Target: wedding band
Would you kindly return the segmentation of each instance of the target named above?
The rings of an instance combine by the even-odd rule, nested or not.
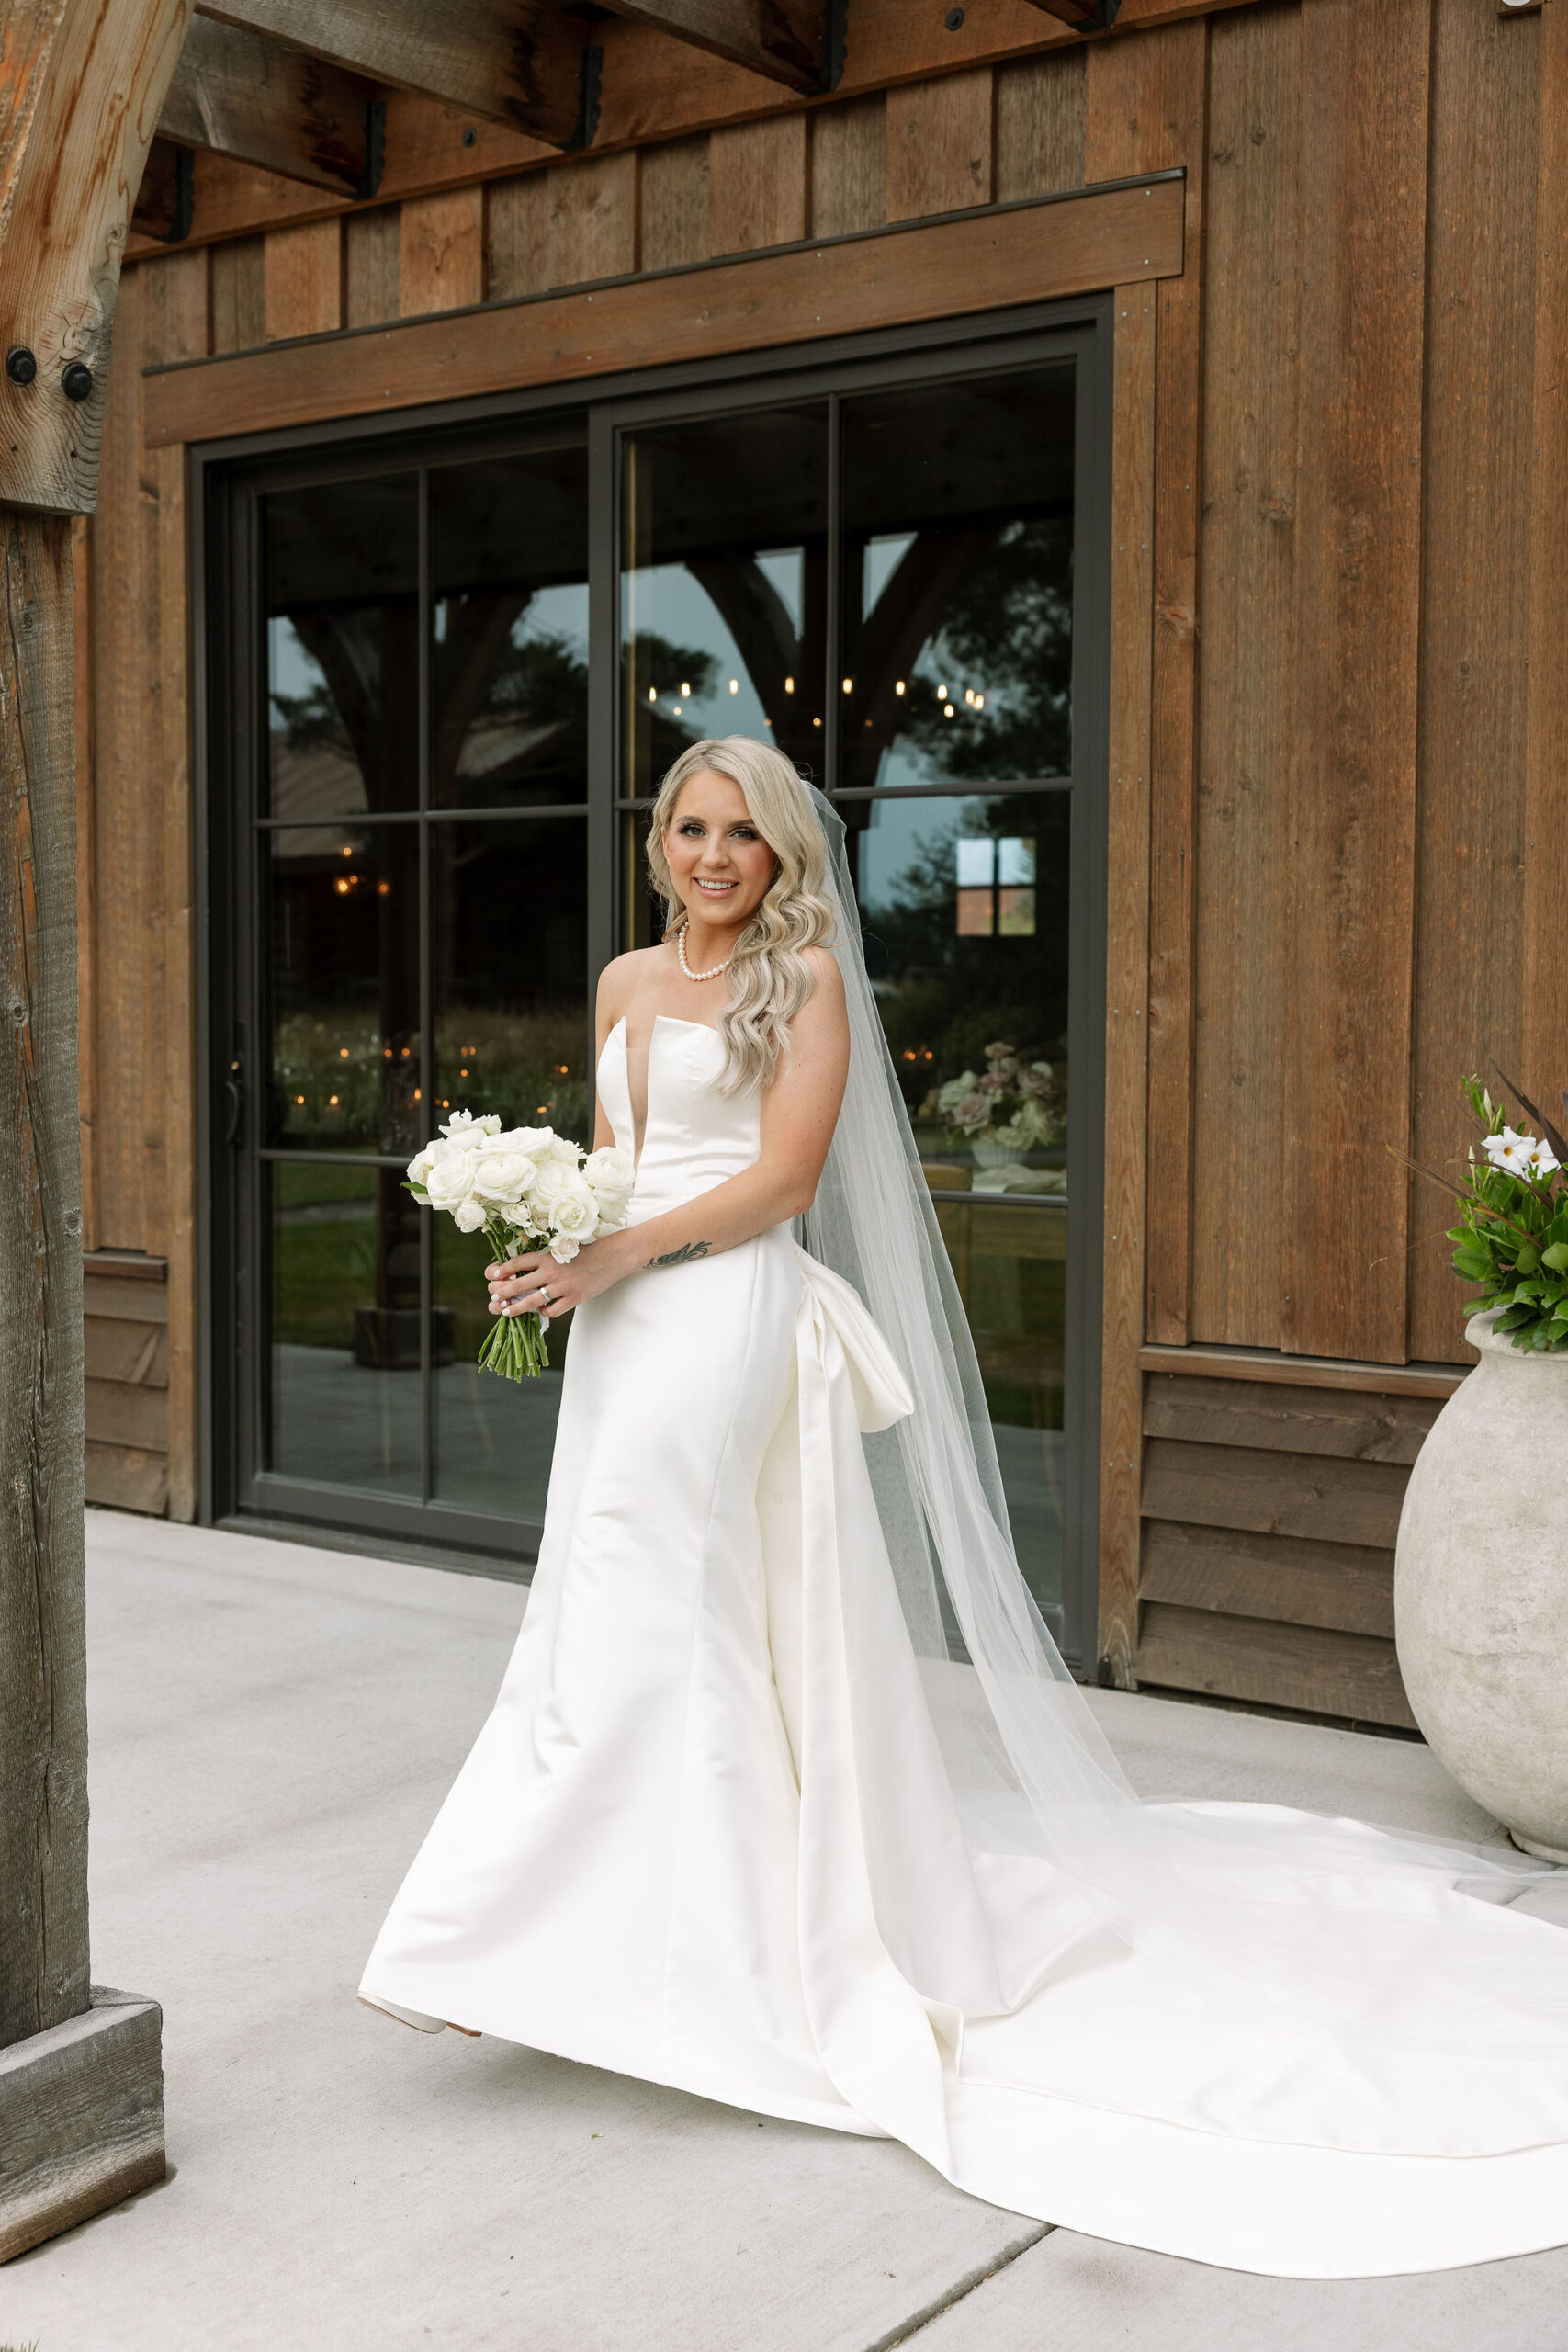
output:
[[[551,1294],[548,1286],[541,1286],[540,1295],[543,1302],[547,1305],[550,1303]]]

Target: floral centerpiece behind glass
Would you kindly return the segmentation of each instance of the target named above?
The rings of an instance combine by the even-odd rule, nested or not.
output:
[[[1066,1142],[1062,1091],[1052,1064],[1044,1059],[1023,1060],[1010,1042],[998,1041],[985,1047],[987,1069],[978,1074],[971,1069],[929,1092],[921,1114],[942,1119],[952,1146],[972,1153],[976,1170],[972,1188],[976,1192],[1026,1191],[1055,1193],[1066,1191],[1066,1169],[1042,1164],[1042,1156]]]

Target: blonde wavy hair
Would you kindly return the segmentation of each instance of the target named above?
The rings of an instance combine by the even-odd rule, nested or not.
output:
[[[828,892],[826,842],[807,790],[791,762],[777,748],[743,735],[697,741],[682,753],[660,782],[648,837],[647,857],[653,886],[666,902],[666,940],[676,939],[689,917],[674,886],[663,847],[682,786],[698,773],[716,772],[738,784],[750,815],[777,861],[773,879],[733,949],[728,1005],[717,1025],[728,1059],[722,1090],[731,1093],[773,1078],[781,1054],[789,1051],[789,1023],[813,993],[814,978],[802,951],[831,940],[836,912]]]

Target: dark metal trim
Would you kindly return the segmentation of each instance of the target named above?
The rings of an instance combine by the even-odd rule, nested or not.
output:
[[[214,1334],[214,1315],[233,1312],[237,1284],[215,1238],[224,1216],[250,1223],[254,1267],[258,1203],[237,1201],[218,1177],[212,1153],[211,1048],[228,1049],[221,949],[246,955],[255,913],[213,895],[231,852],[271,825],[235,809],[234,738],[220,726],[226,682],[244,683],[251,654],[237,610],[228,647],[207,623],[206,582],[226,580],[231,608],[255,572],[254,500],[263,490],[317,478],[430,467],[586,430],[590,454],[592,613],[588,801],[543,809],[418,810],[417,822],[586,816],[590,829],[590,981],[611,950],[625,895],[617,817],[649,803],[615,792],[619,739],[614,652],[620,563],[613,456],[620,429],[658,420],[834,396],[852,374],[854,391],[1062,360],[1077,368],[1074,669],[1074,777],[893,788],[886,797],[1076,788],[1071,852],[1070,1053],[1075,1086],[1067,1195],[935,1195],[968,1204],[1071,1207],[1067,1261],[1066,1544],[1061,1641],[1075,1672],[1092,1674],[1098,1592],[1100,1306],[1103,1208],[1103,1017],[1105,968],[1111,297],[1106,292],[840,337],[810,348],[721,355],[584,386],[555,386],[200,446],[190,449],[197,640],[209,651],[197,741],[199,933],[212,982],[197,995],[209,1034],[198,1073],[203,1153],[211,1174],[203,1191],[203,1352],[211,1407],[203,1429],[202,1518],[234,1524],[298,1521],[300,1529],[359,1531],[385,1544],[497,1552],[496,1574],[537,1541],[537,1528],[431,1502],[414,1503],[250,1472],[243,1505],[236,1484],[261,1435],[261,1398]],[[291,1153],[276,1146],[246,1155],[256,1169],[275,1160],[398,1166],[385,1155]],[[407,821],[407,812],[354,813],[347,823]],[[879,797],[869,787],[842,794],[844,800]]]

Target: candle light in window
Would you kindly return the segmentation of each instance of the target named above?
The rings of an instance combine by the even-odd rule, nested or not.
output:
[[[984,707],[985,697],[983,694],[976,694],[974,707],[977,712]]]
[[[340,876],[334,883],[334,889],[338,895],[346,895],[349,887],[348,880]]]
[[[896,696],[904,696],[906,693],[906,682],[900,679],[896,682],[895,688]]]
[[[299,1105],[303,1105],[306,1098],[302,1094],[296,1097],[296,1101]]]
[[[821,717],[814,717],[813,723],[814,727],[820,728],[822,724]]]
[[[683,699],[690,699],[692,693],[690,683],[682,682],[680,691]]]
[[[335,1094],[329,1096],[329,1106],[334,1107],[338,1104],[339,1097]]]
[[[973,708],[976,699],[973,688],[964,688],[964,702]]]
[[[847,695],[852,693],[852,678],[845,677],[842,682],[842,692]]]
[[[345,859],[352,855],[352,846],[345,844],[343,848],[341,854]]]
[[[378,882],[378,894],[384,897],[389,894],[390,885],[387,880],[383,879]]]
[[[939,684],[936,690],[939,700],[944,702],[948,699],[949,689],[945,684]]]
[[[944,704],[944,715],[949,718],[953,718],[955,715],[954,705],[950,701]]]
[[[728,691],[732,696],[739,694],[739,681],[732,677],[728,682]]]
[[[464,1067],[460,1067],[459,1073],[459,1078],[467,1078],[469,1073],[468,1068]]]
[[[413,1101],[417,1102],[422,1099],[422,1090],[416,1087],[413,1091]]]
[[[682,715],[682,707],[679,703],[672,706],[672,715],[678,717]]]
[[[791,675],[785,678],[784,684],[784,689],[786,694],[793,694],[795,690],[795,678]]]
[[[656,703],[658,699],[658,695],[657,689],[651,686],[648,689],[648,697],[650,703]]]
[[[350,1058],[350,1052],[348,1048],[339,1048],[340,1058]]]

